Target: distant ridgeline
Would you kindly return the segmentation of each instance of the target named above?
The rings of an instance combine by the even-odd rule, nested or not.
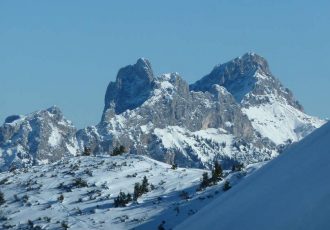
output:
[[[59,108],[53,107],[23,116],[9,116],[0,128],[0,171],[53,162],[65,156],[72,156],[83,153],[87,147],[92,154],[105,154],[112,153],[114,148],[122,146],[132,154],[142,154],[164,162],[181,166],[206,168],[211,166],[214,160],[219,160],[225,169],[237,163],[247,164],[272,159],[288,144],[298,141],[323,124],[323,120],[306,115],[298,101],[294,98],[290,90],[286,88],[271,74],[267,61],[262,57],[253,53],[247,53],[224,64],[218,65],[207,75],[189,86],[176,72],[155,76],[150,63],[147,59],[141,58],[133,65],[129,65],[119,70],[115,82],[110,82],[106,92],[104,110],[99,124],[78,130],[63,115]]]

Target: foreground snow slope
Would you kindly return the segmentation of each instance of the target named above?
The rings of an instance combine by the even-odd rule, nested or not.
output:
[[[0,206],[0,229],[25,229],[33,224],[35,228],[38,226],[44,229],[62,229],[62,223],[66,223],[70,229],[156,229],[165,220],[164,229],[171,229],[176,226],[221,195],[225,193],[222,189],[224,181],[203,191],[196,191],[200,183],[200,179],[204,170],[179,168],[171,170],[171,165],[153,160],[147,157],[126,154],[122,156],[111,157],[107,156],[95,156],[91,157],[83,156],[64,159],[56,163],[17,170],[10,172],[0,173],[0,190],[4,195],[6,202]],[[150,184],[148,193],[144,194],[135,202],[129,202],[126,207],[114,207],[114,200],[121,191],[133,194],[134,186],[136,182],[140,183],[145,175]],[[261,167],[263,163],[251,165],[239,172],[224,171],[224,176],[233,186]],[[63,194],[63,202],[57,199]],[[81,178],[80,183],[75,182]],[[82,184],[83,180],[88,184]]]
[[[249,177],[241,183],[203,209],[198,213],[181,224],[176,229],[262,229],[297,229],[301,230],[306,229],[330,229],[329,215],[330,211],[330,185],[326,180],[330,167],[330,123],[328,123],[320,128],[300,142],[293,146],[280,156]]]

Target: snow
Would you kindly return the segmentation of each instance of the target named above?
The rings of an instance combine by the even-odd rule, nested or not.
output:
[[[210,128],[193,132],[181,127],[177,126],[169,126],[165,129],[155,128],[154,133],[161,141],[164,147],[168,149],[178,149],[186,156],[188,156],[187,149],[191,149],[198,157],[201,161],[206,163],[212,161],[216,154],[220,154],[220,152],[215,149],[210,149],[210,151],[206,151],[206,147],[201,141],[200,139],[209,140],[220,145],[226,142],[226,146],[221,149],[221,154],[224,154],[230,156],[234,153],[230,147],[233,141],[233,136],[227,133],[225,130],[221,129]],[[207,155],[202,153],[207,152]]]
[[[153,123],[152,122],[148,122],[148,123],[149,124],[140,126],[142,132],[146,134],[150,133],[150,131],[151,131],[153,127]]]
[[[225,194],[215,200],[192,217],[191,217],[174,229],[188,229],[192,230],[197,229],[266,229],[270,230],[274,229],[295,229],[299,230],[316,229],[330,229],[330,223],[328,214],[330,211],[330,185],[326,180],[330,167],[330,123],[328,123],[317,130],[298,143],[293,145],[284,153],[231,189]]]
[[[262,136],[267,137],[271,140],[276,144],[285,144],[289,139],[294,142],[298,141],[300,140],[311,132],[316,128],[318,128],[324,124],[324,121],[307,115],[291,106],[277,100],[274,100],[269,103],[266,103],[261,105],[242,109],[243,113],[245,113],[252,122],[253,127],[259,132]]]
[[[50,124],[51,128],[51,130],[52,130],[48,140],[48,142],[50,145],[50,146],[54,147],[58,146],[61,142],[62,137],[60,131],[54,126]]]
[[[197,212],[203,207],[224,194],[222,190],[223,181],[216,185],[208,188],[204,191],[196,191],[200,183],[200,179],[205,170],[181,168],[173,170],[170,165],[142,156],[127,154],[121,156],[112,157],[104,155],[89,157],[85,156],[66,158],[56,163],[8,172],[0,173],[0,182],[7,178],[7,182],[1,183],[1,190],[4,194],[7,203],[1,207],[0,216],[2,224],[11,225],[15,229],[26,227],[28,219],[44,229],[60,229],[61,221],[66,221],[71,229],[156,229],[162,221],[166,221],[165,228],[170,229],[177,225],[189,216]],[[153,184],[155,188],[138,198],[137,202],[131,202],[125,207],[114,208],[113,203],[120,191],[132,194],[135,182],[141,182],[145,175],[148,179],[149,183]],[[226,180],[230,180],[234,186],[263,165],[259,163],[247,167],[245,171],[232,173],[225,172]],[[78,188],[74,186],[70,187],[75,178],[81,178],[88,183],[88,187]],[[179,197],[183,190],[189,194],[188,200]],[[62,203],[56,199],[63,193],[64,199]],[[26,203],[22,199],[26,194],[29,198]],[[13,196],[17,196],[18,200]],[[49,217],[49,221],[45,220]]]
[[[77,155],[77,152],[79,148],[78,147],[78,143],[75,142],[77,141],[73,142],[75,146],[73,146],[70,144],[66,143],[66,146],[70,154],[74,155],[73,156]]]
[[[101,229],[127,229],[140,225],[155,216],[165,211],[172,212],[171,206],[180,200],[178,193],[185,189],[195,190],[204,171],[196,169],[180,169],[172,170],[170,165],[153,160],[146,157],[126,155],[127,156],[111,157],[104,156],[94,157],[81,157],[66,159],[58,163],[35,167],[13,174],[8,172],[0,174],[0,181],[6,178],[10,179],[7,184],[0,187],[5,194],[8,206],[4,207],[4,213],[0,213],[10,218],[10,224],[26,223],[29,219],[37,223],[37,218],[51,217],[50,223],[39,221],[41,226],[47,229],[59,228],[60,224],[56,221],[68,220],[71,229],[90,229],[91,227]],[[155,189],[138,199],[139,204],[130,203],[126,208],[113,208],[113,200],[120,191],[133,193],[134,184],[141,181],[143,176],[147,176],[150,183],[155,184]],[[73,178],[81,177],[88,182],[89,188],[73,188],[72,192],[57,188],[60,184],[69,185]],[[14,193],[20,198],[25,194],[29,196],[29,204],[14,201]],[[57,202],[57,198],[62,193],[65,198],[63,203]],[[158,197],[162,197],[158,205],[154,204]],[[129,215],[129,219],[123,222],[119,220]],[[92,171],[92,176],[86,175],[86,170]],[[94,190],[100,190],[101,195],[96,195],[100,192],[90,192]],[[79,198],[83,198],[81,202],[77,202]],[[153,223],[155,228],[159,223]],[[71,169],[76,165],[77,169]],[[76,213],[81,210],[80,214]]]

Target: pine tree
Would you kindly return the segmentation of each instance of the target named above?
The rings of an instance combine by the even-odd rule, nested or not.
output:
[[[133,196],[133,200],[136,201],[137,201],[138,197],[140,197],[142,195],[141,191],[141,187],[140,183],[136,182],[138,183],[135,183]]]
[[[125,194],[124,192],[120,192],[117,198],[115,198],[114,202],[114,206],[117,207],[125,207],[126,205],[127,204],[132,201],[131,194]]]
[[[142,181],[141,190],[142,194],[149,192],[148,185],[149,187],[149,183],[148,180],[146,176],[145,175]]]
[[[223,191],[226,191],[230,189],[231,187],[230,182],[229,181],[225,181],[223,188]]]
[[[84,148],[83,155],[86,156],[90,156],[91,154],[91,148],[90,148],[86,146]]]
[[[58,198],[58,200],[61,204],[64,200],[64,197],[62,193]]]
[[[219,162],[215,161],[213,170],[212,171],[212,175],[211,180],[213,184],[216,184],[219,180],[220,182],[222,175],[223,177],[223,171],[221,166]]]
[[[120,154],[124,153],[125,151],[125,147],[122,145],[120,145],[119,150]]]
[[[202,180],[200,186],[201,191],[203,189],[204,189],[209,186],[210,180],[208,176],[208,173],[206,172],[204,172],[202,176]]]
[[[4,195],[0,190],[0,205],[4,204],[6,202],[4,196]]]
[[[117,156],[122,154],[125,153],[126,150],[124,146],[122,145],[118,146],[120,147],[115,147],[110,155],[113,156]]]

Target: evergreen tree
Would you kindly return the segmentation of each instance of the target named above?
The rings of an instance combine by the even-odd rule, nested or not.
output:
[[[90,156],[91,154],[91,148],[90,148],[86,146],[84,148],[83,155],[86,156]]]
[[[58,198],[58,200],[61,204],[64,200],[64,197],[62,193]]]
[[[200,185],[200,189],[202,190],[209,186],[210,180],[208,176],[208,173],[206,172],[204,172],[202,176],[202,180]]]
[[[133,200],[136,201],[137,201],[138,197],[140,197],[142,194],[141,190],[142,191],[140,183],[136,182],[138,183],[135,183],[133,195]]]
[[[233,172],[238,171],[242,171],[243,167],[244,169],[244,164],[242,163],[238,163],[232,166],[232,170]]]
[[[146,176],[145,175],[142,181],[141,190],[142,194],[149,192],[148,185],[149,187],[149,183],[148,180]]]
[[[212,171],[212,175],[211,180],[213,184],[216,184],[219,180],[220,182],[222,175],[223,177],[223,171],[221,166],[219,162],[217,161],[215,161],[213,170]]]
[[[122,145],[118,146],[120,147],[116,147],[112,150],[114,151],[109,155],[113,156],[117,156],[122,154],[126,152],[124,151],[126,151],[124,146]]]
[[[119,150],[120,154],[124,153],[125,151],[125,147],[122,145],[120,145]]]
[[[172,169],[174,170],[177,169],[177,164],[174,163],[171,168]]]
[[[4,196],[4,195],[0,190],[0,205],[4,204],[6,202]]]
[[[131,200],[132,202],[132,198],[130,193],[126,194],[124,192],[120,192],[117,198],[115,198],[114,202],[114,206],[117,207],[125,207],[127,203],[128,204]]]
[[[230,182],[229,181],[225,181],[223,188],[223,191],[226,191],[230,189],[231,187]]]

